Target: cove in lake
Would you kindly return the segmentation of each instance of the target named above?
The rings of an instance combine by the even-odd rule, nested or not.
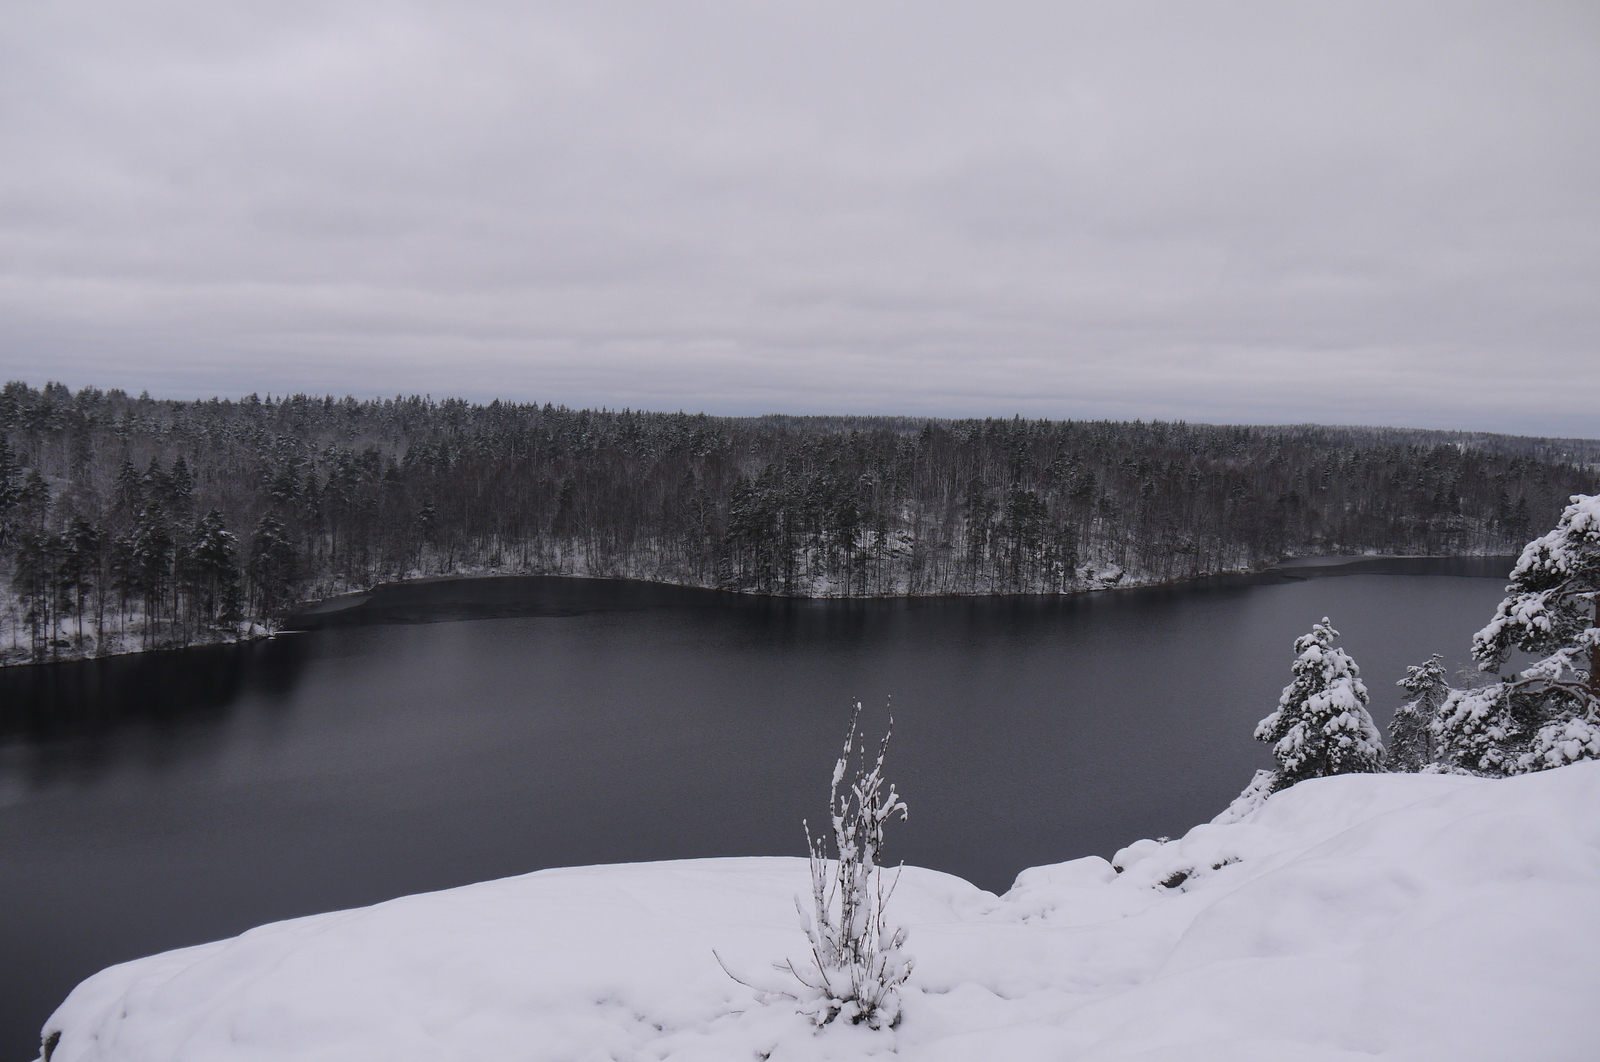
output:
[[[31,1058],[40,1024],[75,982],[111,962],[234,934],[259,923],[552,866],[721,855],[804,854],[800,818],[824,816],[828,776],[853,699],[866,702],[869,734],[880,730],[891,697],[896,729],[887,772],[910,804],[910,821],[892,825],[889,856],[1004,890],[1021,868],[1113,850],[1142,836],[1177,835],[1218,813],[1269,757],[1250,734],[1289,678],[1292,639],[1328,614],[1364,672],[1380,725],[1389,721],[1405,666],[1439,650],[1455,668],[1500,598],[1510,559],[1368,560],[1155,588],[1066,596],[829,601],[766,599],[646,584],[544,577],[399,584],[298,619],[304,631],[258,643],[0,670],[0,955],[0,1058]]]

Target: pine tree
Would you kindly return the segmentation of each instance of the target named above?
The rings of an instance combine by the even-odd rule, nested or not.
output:
[[[1354,661],[1333,643],[1338,635],[1326,617],[1293,643],[1298,656],[1291,668],[1295,679],[1281,692],[1278,709],[1261,720],[1255,732],[1256,739],[1272,743],[1278,767],[1270,789],[1277,791],[1306,779],[1337,774],[1381,771],[1384,752],[1378,732],[1367,710],[1368,694]]]
[[[88,593],[97,588],[101,542],[99,531],[91,522],[81,517],[75,517],[64,539],[65,548],[61,569],[61,580],[64,589],[75,593],[74,613],[77,620],[76,644],[81,647],[84,640],[83,614]]]
[[[1435,653],[1424,665],[1407,667],[1407,676],[1396,683],[1409,694],[1409,699],[1398,708],[1389,728],[1389,762],[1392,769],[1413,773],[1434,762],[1434,743],[1431,726],[1450,691],[1440,655]]]
[[[61,536],[43,534],[30,530],[23,530],[17,534],[11,587],[17,593],[24,610],[24,622],[29,632],[31,658],[36,661],[44,661],[46,652],[55,650],[57,620],[56,609],[59,596],[59,569],[62,551]]]
[[[134,559],[134,547],[135,533],[131,530],[118,536],[112,540],[108,558],[108,567],[112,584],[118,593],[118,613],[120,624],[126,626],[131,599],[138,593],[139,581],[136,563]]]
[[[1499,680],[1479,688],[1452,692],[1433,728],[1448,763],[1481,773],[1512,774],[1551,768],[1584,759],[1600,758],[1600,496],[1574,495],[1555,528],[1526,546],[1511,574],[1508,592],[1490,623],[1474,636],[1473,654],[1483,672],[1498,672],[1514,649],[1544,657],[1515,676],[1498,674]]]

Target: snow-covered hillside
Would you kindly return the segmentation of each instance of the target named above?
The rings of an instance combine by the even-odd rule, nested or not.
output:
[[[1592,1060],[1600,1053],[1600,762],[1498,781],[1434,775],[1353,775],[1301,782],[1237,823],[1201,825],[1177,842],[1139,841],[1110,863],[1094,857],[1026,871],[1002,898],[941,873],[907,868],[889,912],[911,928],[908,949],[917,959],[898,1028],[878,1032],[842,1025],[817,1031],[781,1003],[763,1004],[719,967],[712,949],[746,981],[785,987],[771,962],[805,956],[793,898],[809,886],[803,859],[731,859],[554,870],[262,927],[237,938],[114,966],[83,983],[49,1021],[54,1062],[188,1062],[659,1059],[850,1059],[893,1055],[920,1060],[1139,1059],[1229,1060]]]

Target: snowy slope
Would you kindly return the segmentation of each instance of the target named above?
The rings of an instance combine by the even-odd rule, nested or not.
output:
[[[804,954],[792,897],[807,888],[802,859],[731,859],[554,870],[261,927],[237,938],[112,967],[81,984],[46,1025],[61,1032],[55,1062],[170,1062],[695,1059],[854,1059],[897,1054],[915,1060],[1307,1059],[1590,1060],[1600,1054],[1600,762],[1499,781],[1419,775],[1353,775],[1300,783],[1239,822],[1198,826],[1178,842],[1140,842],[1117,856],[1124,873],[1097,857],[1026,871],[1002,898],[948,875],[908,868],[889,911],[911,927],[908,949],[917,959],[899,1028],[833,1027],[817,1032],[781,1004],[764,1005],[718,967],[713,949],[745,980],[784,987],[771,962]]]

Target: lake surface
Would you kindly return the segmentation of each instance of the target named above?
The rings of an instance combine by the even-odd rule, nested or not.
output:
[[[799,820],[825,816],[828,778],[854,699],[865,701],[867,733],[880,734],[891,698],[896,729],[886,771],[910,805],[910,821],[891,827],[889,858],[948,871],[1001,892],[1024,867],[1112,851],[1142,836],[1177,835],[1218,813],[1270,756],[1250,735],[1289,678],[1293,639],[1326,613],[1365,674],[1381,726],[1399,702],[1396,678],[1437,650],[1456,668],[1502,594],[1508,558],[1301,567],[1166,588],[1058,596],[790,602],[632,583],[547,578],[404,584],[299,620],[307,630],[265,642],[0,671],[0,1059],[32,1059],[39,1026],[75,983],[109,963],[235,934],[255,924],[553,866],[711,856],[805,853]]]

